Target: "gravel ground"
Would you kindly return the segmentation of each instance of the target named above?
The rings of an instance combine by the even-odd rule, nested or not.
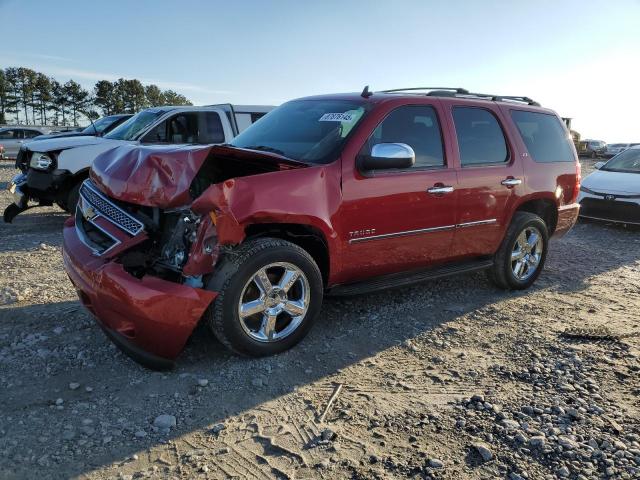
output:
[[[640,478],[640,231],[582,222],[564,239],[553,240],[545,271],[531,290],[511,294],[495,289],[478,273],[362,297],[326,300],[318,325],[300,345],[282,355],[256,360],[229,355],[204,327],[196,331],[173,372],[157,373],[143,369],[121,354],[104,336],[78,302],[62,267],[60,251],[64,214],[55,208],[34,209],[18,217],[13,224],[0,226],[0,478],[356,478],[503,478],[511,480],[557,478]],[[607,326],[617,338],[598,340],[562,336],[566,328]],[[10,162],[0,162],[0,188],[4,189],[14,171]],[[343,386],[322,422],[321,415],[338,384]],[[8,192],[0,193],[2,209],[11,201]]]

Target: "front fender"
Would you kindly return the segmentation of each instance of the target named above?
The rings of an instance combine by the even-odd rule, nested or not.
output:
[[[57,168],[70,171],[74,175],[82,170],[90,168],[95,158],[100,154],[121,145],[121,142],[113,141],[102,141],[100,143],[64,149],[57,155]]]
[[[296,224],[310,226],[321,232],[326,240],[331,264],[331,271],[337,271],[334,261],[340,256],[336,254],[339,248],[338,235],[331,221],[338,209],[342,198],[338,171],[330,165],[300,169],[280,171],[253,176],[235,178],[210,186],[191,206],[192,211],[204,215],[213,214],[217,233],[217,240],[219,245],[236,245],[245,240],[247,226],[258,224]]]

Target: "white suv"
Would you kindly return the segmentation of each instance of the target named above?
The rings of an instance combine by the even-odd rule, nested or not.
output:
[[[121,145],[142,144],[213,144],[226,143],[272,109],[272,106],[257,106],[223,104],[200,107],[182,107],[166,106],[146,109],[138,113],[103,137],[92,136],[56,138],[33,141],[23,145],[18,154],[15,166],[23,172],[15,176],[9,186],[15,201],[4,210],[4,222],[11,222],[15,216],[28,208],[29,200],[41,207],[56,204],[68,212],[74,212],[77,203],[80,184],[86,179],[93,160],[100,154]]]

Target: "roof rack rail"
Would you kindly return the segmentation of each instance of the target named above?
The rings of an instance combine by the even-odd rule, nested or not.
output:
[[[381,93],[390,93],[406,91],[428,90],[435,91],[444,91],[461,94],[468,94],[469,92],[465,89],[461,88],[441,87],[411,87],[407,88],[401,88],[385,90],[381,91]]]
[[[529,105],[536,106],[540,106],[540,103],[539,103],[528,97],[524,96],[509,96],[499,95],[493,97],[494,102],[495,101],[505,101],[503,100],[511,101],[515,101],[527,103]]]
[[[534,106],[540,106],[540,104],[529,97],[523,96],[493,95],[494,94],[474,93],[462,88],[438,87],[411,87],[409,88],[403,88],[384,90],[379,93],[385,93],[412,92],[423,90],[429,90],[423,95],[432,96],[470,98],[476,98],[485,99],[493,101],[510,101],[526,103],[526,104]]]

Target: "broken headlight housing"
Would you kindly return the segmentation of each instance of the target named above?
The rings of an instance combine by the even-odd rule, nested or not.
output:
[[[166,215],[167,225],[164,227],[171,233],[165,234],[161,242],[160,262],[166,266],[174,270],[180,270],[186,263],[191,245],[196,238],[196,234],[200,221],[200,217],[187,210],[172,212]]]
[[[52,166],[53,160],[48,153],[40,152],[33,152],[31,155],[30,164],[29,162],[30,167],[35,169],[42,170],[47,170]]]

